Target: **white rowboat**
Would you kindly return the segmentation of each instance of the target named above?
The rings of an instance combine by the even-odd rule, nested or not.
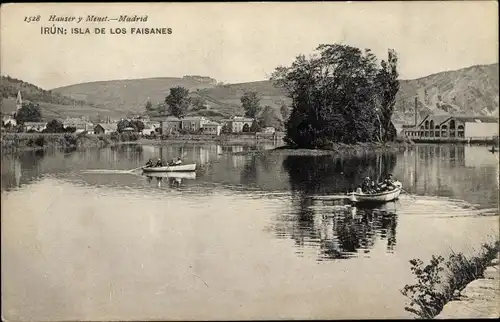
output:
[[[180,165],[169,166],[157,167],[147,167],[143,168],[143,172],[149,173],[160,172],[182,172],[195,171],[196,169],[196,164],[184,164]]]
[[[350,201],[357,203],[380,203],[392,201],[398,198],[402,190],[402,184],[398,181],[394,182],[395,189],[378,193],[369,194],[354,192],[348,194]]]

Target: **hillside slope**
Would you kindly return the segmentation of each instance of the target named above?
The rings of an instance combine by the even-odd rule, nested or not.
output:
[[[161,102],[163,102],[171,87],[182,86],[192,91],[202,88],[209,88],[215,86],[216,80],[209,78],[194,77],[172,78],[159,78],[137,79],[94,82],[72,85],[53,89],[53,92],[79,100],[84,100],[94,105],[114,110],[120,110],[136,112],[143,112],[145,104],[148,99],[155,105]]]
[[[464,114],[470,114],[491,115],[498,116],[499,106],[499,64],[474,66],[454,71],[450,71],[438,73],[414,80],[404,80],[400,82],[400,90],[397,96],[396,104],[397,110],[396,118],[407,121],[411,123],[414,113],[414,97],[419,98],[417,102],[421,118],[429,113],[447,113],[455,115]]]
[[[189,89],[194,97],[199,96],[204,98],[209,106],[209,110],[191,111],[191,115],[202,115],[224,117],[243,114],[240,99],[245,91],[255,91],[259,93],[262,106],[268,105],[275,108],[279,114],[279,108],[284,100],[289,105],[290,101],[282,90],[274,87],[270,81],[262,81],[237,84],[217,85],[214,79],[194,77],[177,78],[155,78],[108,81],[79,84],[54,89],[52,92],[77,100],[83,100],[98,109],[117,112],[123,114],[144,112],[144,105],[149,98],[154,105],[163,102],[171,87],[178,86],[183,86]],[[417,102],[420,115],[420,119],[429,113],[467,114],[498,115],[499,105],[499,64],[491,64],[464,68],[459,70],[442,72],[413,80],[402,80],[399,92],[396,99],[396,111],[393,119],[395,123],[411,123],[414,119],[414,98],[417,97]],[[90,108],[86,113],[93,113]]]
[[[39,104],[41,108],[43,118],[47,120],[54,118],[61,118],[77,116],[96,116],[98,113],[111,116],[122,115],[124,111],[114,111],[105,109],[91,105],[84,101],[74,99],[46,90],[40,88],[35,85],[7,76],[1,76],[0,83],[0,92],[2,96],[0,103],[0,112],[3,114],[10,114],[16,110],[16,105],[15,103],[18,91],[21,91],[23,100],[35,102]]]

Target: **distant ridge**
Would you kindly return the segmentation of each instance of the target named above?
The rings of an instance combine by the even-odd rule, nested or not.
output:
[[[207,76],[189,75],[182,77],[161,77],[90,82],[61,87],[47,92],[58,97],[69,98],[69,102],[62,102],[55,107],[56,111],[63,114],[80,112],[84,115],[93,115],[97,113],[119,115],[123,116],[134,113],[143,113],[145,104],[148,99],[155,105],[163,102],[171,87],[180,86],[188,88],[194,97],[201,97],[206,100],[209,110],[190,111],[190,115],[214,116],[218,118],[243,114],[240,98],[246,90],[259,92],[262,106],[269,105],[278,111],[284,101],[288,105],[292,102],[281,89],[274,87],[269,80],[234,84],[217,84],[216,80]],[[396,108],[393,119],[395,123],[412,123],[414,119],[414,105],[416,96],[420,119],[429,113],[460,115],[473,115],[498,116],[499,104],[499,63],[486,65],[478,65],[451,71],[441,72],[413,80],[401,80],[399,92],[396,99]],[[84,108],[75,108],[79,104]]]

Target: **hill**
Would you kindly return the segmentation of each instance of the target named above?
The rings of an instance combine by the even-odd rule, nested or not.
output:
[[[181,78],[172,78],[168,77],[162,78],[135,79],[93,82],[73,85],[52,89],[55,93],[79,100],[83,100],[97,106],[113,110],[121,110],[127,112],[144,112],[145,103],[149,99],[154,105],[163,102],[171,87],[182,86],[194,92],[197,89],[214,87],[217,80],[206,77],[196,76],[185,76]]]
[[[443,72],[412,80],[400,80],[400,90],[396,98],[396,109],[393,119],[394,123],[403,124],[414,123],[415,99],[416,96],[420,120],[429,113],[438,114],[469,115],[473,114],[498,116],[499,106],[499,64],[490,64],[492,65],[474,66],[454,71]],[[205,97],[212,105],[212,109],[218,110],[224,114],[243,114],[240,98],[246,90],[255,91],[260,93],[262,106],[268,105],[277,109],[278,113],[282,100],[289,104],[291,100],[286,97],[284,92],[276,88],[268,81],[226,85],[220,87],[198,90],[196,94]]]
[[[499,64],[474,66],[453,71],[448,71],[435,74],[413,80],[402,80],[400,83],[400,90],[397,95],[396,102],[397,113],[394,120],[404,121],[411,124],[414,117],[415,96],[417,98],[417,103],[420,114],[420,119],[429,113],[438,114],[469,115],[476,114],[483,115],[498,116],[499,106]]]
[[[163,102],[171,87],[182,86],[190,89],[192,97],[202,97],[209,107],[201,110],[191,110],[189,115],[203,115],[217,119],[230,116],[243,114],[240,99],[245,91],[255,91],[259,93],[262,106],[268,105],[276,109],[277,115],[283,100],[288,106],[291,101],[282,90],[274,87],[270,81],[263,81],[235,84],[220,85],[212,78],[196,76],[186,76],[181,78],[152,78],[93,82],[62,87],[47,91],[58,98],[63,97],[71,100],[71,105],[51,105],[46,107],[47,112],[51,108],[62,115],[80,113],[85,115],[96,114],[99,110],[101,114],[114,113],[124,116],[130,113],[143,113],[146,100],[150,99],[153,105]],[[442,72],[413,80],[401,80],[399,92],[396,99],[396,109],[393,120],[397,124],[412,123],[414,119],[414,100],[416,96],[420,119],[429,113],[498,115],[499,103],[499,64],[465,67],[459,70]]]
[[[35,102],[40,105],[42,112],[43,119],[61,118],[77,116],[97,116],[97,114],[113,116],[122,115],[124,111],[117,111],[109,110],[94,106],[82,100],[76,100],[66,96],[47,90],[42,89],[35,85],[7,76],[1,76],[0,83],[0,92],[2,96],[0,107],[1,114],[10,114],[16,110],[16,106],[15,102],[18,91],[21,91],[23,100]]]

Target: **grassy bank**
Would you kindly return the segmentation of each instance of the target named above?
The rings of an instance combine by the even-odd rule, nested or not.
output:
[[[393,142],[379,143],[369,143],[359,142],[355,144],[333,143],[321,149],[302,149],[285,146],[278,147],[271,151],[274,153],[283,153],[289,155],[317,156],[324,155],[334,155],[353,156],[372,153],[399,152],[407,150],[413,147],[414,143],[408,140],[398,140]]]
[[[101,135],[103,136],[80,134],[56,133],[8,133],[2,134],[1,141],[2,154],[16,151],[31,150],[56,149],[80,148],[103,147],[121,142],[135,141],[139,138],[137,135],[129,134]]]
[[[453,252],[446,262],[442,256],[433,256],[429,264],[425,265],[420,259],[414,259],[410,261],[411,266],[411,270],[417,279],[417,283],[410,285],[406,285],[400,292],[410,300],[408,305],[404,310],[414,313],[418,318],[427,319],[433,318],[440,313],[446,303],[454,299],[457,293],[463,289],[471,282],[479,278],[482,278],[485,270],[491,261],[498,256],[500,249],[500,241],[497,237],[496,241],[489,242],[482,245],[480,250],[473,256],[468,257],[461,253],[457,253]]]
[[[271,142],[275,141],[282,142],[282,135],[278,135],[276,140],[272,134],[242,134],[223,134],[219,135],[195,134],[179,134],[163,135],[157,138],[141,138],[137,143],[148,144],[155,144],[178,143],[208,143],[231,144],[254,144],[260,142]]]

